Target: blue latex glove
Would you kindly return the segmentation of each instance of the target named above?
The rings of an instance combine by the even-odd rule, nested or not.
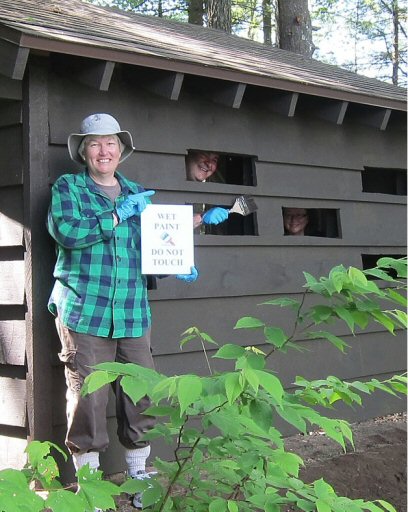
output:
[[[136,194],[132,194],[127,197],[123,202],[123,203],[116,208],[116,212],[120,222],[121,222],[135,215],[139,215],[145,209],[147,204],[146,197],[150,196],[155,194],[155,191],[150,190]]]
[[[198,271],[195,266],[192,266],[191,269],[191,273],[189,274],[177,274],[176,277],[178,279],[187,282],[195,282],[198,277]]]
[[[214,207],[209,210],[202,216],[202,220],[204,224],[214,224],[216,225],[221,223],[227,220],[229,215],[229,211],[227,209],[219,207]]]

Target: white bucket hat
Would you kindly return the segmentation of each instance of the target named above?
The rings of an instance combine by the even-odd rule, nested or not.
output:
[[[71,159],[80,164],[84,164],[84,159],[78,152],[78,150],[84,137],[88,135],[118,135],[124,146],[119,162],[122,162],[131,155],[134,149],[132,137],[129,131],[121,130],[120,125],[114,117],[105,113],[97,113],[87,117],[81,122],[80,133],[73,133],[68,136],[68,148]]]

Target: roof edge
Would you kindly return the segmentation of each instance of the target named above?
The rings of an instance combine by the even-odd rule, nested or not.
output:
[[[119,50],[100,48],[91,44],[61,41],[56,38],[46,38],[36,35],[32,35],[13,29],[8,28],[6,35],[7,40],[26,48],[33,50],[47,51],[120,63],[188,74],[241,83],[267,88],[283,90],[337,100],[347,101],[375,107],[387,108],[407,112],[407,101],[367,95],[357,92],[339,90],[314,84],[301,83],[283,79],[266,77],[232,70],[219,67],[213,67],[185,62],[159,56],[138,54]]]

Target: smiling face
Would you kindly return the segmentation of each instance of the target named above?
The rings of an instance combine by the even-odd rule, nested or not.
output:
[[[199,152],[194,152],[189,154],[186,161],[187,171],[187,177],[189,180],[202,182],[207,180],[217,169],[219,157],[219,155],[215,153]]]
[[[304,235],[304,231],[309,221],[308,214],[307,210],[302,208],[283,208],[283,222],[286,235]]]
[[[118,136],[116,135],[96,136],[92,135],[85,138],[83,155],[90,175],[97,183],[107,184],[111,181],[118,166],[121,155],[120,145]]]

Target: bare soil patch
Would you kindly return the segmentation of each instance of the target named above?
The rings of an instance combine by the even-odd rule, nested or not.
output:
[[[407,512],[407,432],[406,413],[400,413],[350,425],[352,427],[355,447],[348,446],[345,454],[340,446],[320,432],[312,432],[307,436],[297,435],[286,438],[285,443],[287,451],[291,451],[297,454],[303,459],[305,466],[301,471],[300,478],[306,482],[312,482],[321,478],[334,487],[338,495],[344,496],[355,499],[360,498],[367,500],[383,499],[391,503],[398,512]],[[117,512],[135,512],[126,496],[122,496],[118,501]],[[119,474],[111,479],[118,482],[122,479]]]
[[[321,478],[334,487],[338,495],[344,496],[355,499],[360,498],[367,500],[383,499],[391,503],[398,512],[406,512],[407,508],[407,434],[406,413],[387,416],[351,425],[355,447],[348,446],[345,454],[340,446],[319,432],[315,432],[307,436],[298,435],[285,439],[286,450],[296,453],[304,459],[305,467],[301,470],[300,478],[308,483]]]

